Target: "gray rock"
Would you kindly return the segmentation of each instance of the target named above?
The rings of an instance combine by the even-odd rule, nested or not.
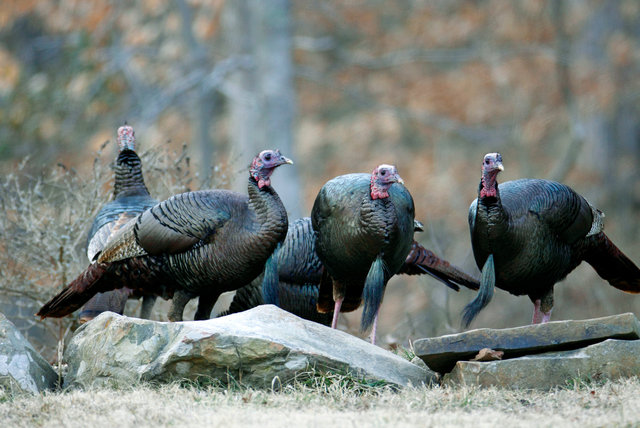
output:
[[[640,340],[629,341],[610,339],[578,350],[544,353],[500,361],[482,362],[458,361],[452,371],[444,376],[443,383],[451,385],[495,386],[514,389],[537,389],[546,390],[556,387],[569,386],[577,380],[589,380],[600,381],[640,375]]]
[[[347,373],[373,380],[380,380],[396,385],[417,385],[435,381],[436,375],[389,352],[348,334],[295,316],[272,305],[264,305],[244,312],[210,320],[173,323],[136,319],[105,312],[78,329],[68,346],[64,357],[70,369],[65,379],[65,386],[128,385],[140,381],[166,382],[178,379],[214,378],[226,383],[232,378],[243,384],[258,387],[269,387],[276,376],[281,384],[290,381],[296,376],[308,372],[310,367]]]
[[[424,360],[431,369],[441,373],[446,373],[452,370],[457,361],[473,359],[483,347],[498,351],[504,351],[503,360],[537,353],[576,349],[611,338],[631,340],[640,339],[640,323],[633,313],[627,313],[618,315],[587,320],[567,321],[558,321],[541,324],[504,329],[479,329],[452,335],[416,340],[413,345],[415,354]]]
[[[430,370],[424,361],[420,358],[416,356],[412,358],[411,363],[416,365],[426,370],[430,371]]]
[[[55,388],[58,378],[56,373],[51,366],[32,346],[6,317],[0,313],[0,387],[13,392],[21,392],[38,393],[45,390]]]
[[[11,321],[29,343],[36,344],[42,355],[48,361],[55,359],[58,341],[56,337],[51,334],[50,325],[44,322],[34,322],[34,315],[42,305],[30,298],[9,294],[7,295],[0,295],[0,313],[4,314],[6,318]]]

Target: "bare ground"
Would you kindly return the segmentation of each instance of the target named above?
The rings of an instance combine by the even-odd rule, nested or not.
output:
[[[106,389],[49,393],[37,396],[16,396],[0,391],[0,420],[5,427],[44,427],[73,426],[108,427],[185,426],[202,427],[261,426],[317,427],[386,426],[533,426],[537,428],[551,426],[640,426],[640,380],[633,378],[593,386],[580,382],[568,387],[547,392],[468,388],[408,388],[397,392],[387,387],[347,387],[338,383],[309,386],[301,384],[285,388],[280,392],[173,385],[156,387],[140,385],[126,390]]]

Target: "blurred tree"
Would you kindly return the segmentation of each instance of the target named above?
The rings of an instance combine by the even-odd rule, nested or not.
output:
[[[284,155],[296,160],[293,144],[293,127],[295,112],[295,95],[293,81],[291,4],[288,0],[263,1],[259,0],[239,0],[226,2],[223,20],[224,33],[231,53],[251,57],[251,66],[236,72],[231,79],[232,83],[229,101],[230,127],[230,140],[236,163],[235,169],[245,174],[248,159],[265,148],[279,148]],[[296,165],[278,171],[273,178],[274,186],[286,206],[291,218],[301,217],[300,194],[300,177]],[[246,186],[243,180],[234,180],[237,191],[244,191]]]
[[[414,197],[417,215],[428,228],[417,239],[461,267],[476,269],[470,249],[466,212],[476,194],[481,156],[490,151],[501,151],[507,163],[504,180],[524,177],[557,178],[572,186],[606,213],[606,229],[634,261],[640,260],[640,167],[640,2],[636,0],[517,0],[393,0],[295,0],[178,0],[174,2],[110,0],[41,0],[36,2],[5,0],[0,8],[0,168],[6,172],[26,154],[32,158],[18,176],[40,175],[40,165],[61,162],[87,175],[93,154],[125,119],[134,124],[144,151],[171,139],[173,151],[186,144],[184,155],[199,172],[172,192],[233,183],[245,192],[247,162],[259,149],[276,146],[295,161],[302,178],[290,166],[274,175],[274,183],[293,217],[299,216],[298,194],[307,214],[321,184],[333,176],[353,171],[367,171],[380,162],[395,162]],[[382,310],[381,336],[397,328],[399,339],[458,330],[459,310],[474,296],[464,291],[455,295],[424,280],[392,279]],[[571,275],[556,297],[580,304],[558,305],[557,318],[582,318],[635,309],[640,300],[606,289],[587,267]],[[529,303],[498,292],[493,309],[482,313],[476,325],[501,327],[529,322]],[[210,182],[211,162],[220,167]],[[167,180],[164,172],[154,180]],[[168,187],[158,195],[169,196]]]
[[[207,87],[195,93],[190,106],[192,133],[192,144],[198,152],[200,181],[205,184],[210,182],[215,153],[214,148],[218,145],[216,141],[216,123],[220,114],[221,104],[223,100],[217,93],[215,88]],[[181,31],[183,42],[187,49],[187,62],[193,64],[193,68],[201,67],[208,68],[210,60],[209,55],[203,44],[198,41],[193,32],[193,13],[191,7],[183,0],[178,0],[176,3],[182,19]]]

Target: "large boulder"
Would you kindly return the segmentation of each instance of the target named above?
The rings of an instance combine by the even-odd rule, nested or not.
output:
[[[451,385],[493,386],[516,389],[539,389],[546,390],[556,387],[569,386],[577,380],[600,381],[640,375],[640,340],[629,341],[609,339],[605,341],[572,351],[550,352],[506,360],[486,362],[458,361],[452,371],[444,376],[443,383]]]
[[[417,340],[413,344],[415,354],[424,360],[429,368],[443,374],[452,370],[457,361],[473,359],[481,349],[486,348],[504,352],[503,360],[538,353],[576,349],[608,339],[620,339],[631,340],[640,339],[640,323],[633,313],[626,313],[618,315],[586,320],[560,321],[503,329],[478,329],[456,334]]]
[[[58,376],[51,366],[32,346],[22,335],[11,321],[6,318],[4,314],[0,313],[0,387],[13,392],[39,393],[45,390],[56,388]]]
[[[244,312],[210,320],[172,323],[136,319],[105,312],[78,329],[66,349],[65,360],[69,364],[64,386],[128,385],[140,381],[166,382],[178,379],[214,378],[227,383],[231,378],[245,385],[260,387],[270,386],[276,377],[282,384],[314,368],[321,371],[330,370],[398,385],[430,383],[436,380],[436,374],[385,350],[346,333],[304,320],[272,305],[264,305]]]

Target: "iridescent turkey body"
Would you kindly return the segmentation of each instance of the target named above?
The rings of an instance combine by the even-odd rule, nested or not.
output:
[[[287,232],[287,215],[280,199],[270,185],[270,175],[277,166],[292,162],[277,151],[263,151],[253,160],[248,185],[248,196],[225,190],[213,190],[190,192],[176,195],[154,206],[120,229],[99,255],[97,262],[91,265],[75,280],[41,309],[38,315],[59,317],[70,313],[95,293],[125,286],[134,289],[141,289],[167,298],[172,296],[172,307],[169,314],[169,320],[181,321],[184,306],[191,298],[200,297],[195,319],[206,319],[220,293],[238,288],[248,283],[260,273],[267,259]]]
[[[411,249],[414,229],[414,205],[412,197],[405,187],[393,166],[381,165],[371,174],[349,174],[337,177],[327,182],[322,188],[316,198],[311,214],[313,228],[316,234],[316,250],[325,267],[326,277],[321,283],[318,310],[328,312],[337,306],[340,312],[352,311],[359,307],[363,299],[365,304],[361,326],[364,331],[374,324],[371,342],[375,342],[375,322],[387,281],[401,268]],[[394,181],[387,181],[380,198],[374,189],[376,170],[397,177]]]
[[[469,214],[473,252],[476,262],[481,269],[489,254],[493,254],[496,274],[496,286],[515,295],[528,295],[534,301],[545,296],[553,285],[564,278],[582,262],[584,254],[594,237],[584,239],[591,229],[593,218],[592,209],[586,200],[567,186],[552,181],[533,179],[522,179],[499,184],[499,199],[472,203]]]
[[[153,257],[161,257],[177,287],[195,295],[208,284],[214,284],[221,292],[229,291],[249,282],[261,272],[263,264],[286,234],[288,224],[286,212],[277,195],[271,188],[259,189],[253,180],[249,186],[249,194],[253,199],[225,190],[196,191],[174,196],[164,204],[160,204],[142,215],[139,220],[140,225],[146,217],[158,220],[147,227],[141,225],[135,231],[138,241],[144,242],[150,254],[161,253]],[[164,233],[178,233],[183,235],[183,242],[172,240],[170,246],[163,246],[163,239],[156,239],[158,226],[169,229]],[[189,249],[175,253],[175,244],[181,250],[183,245],[189,245]],[[183,215],[190,215],[189,223],[184,228]],[[182,214],[168,218],[165,214],[171,211]],[[274,200],[273,207],[269,201]]]
[[[482,308],[486,306],[492,298],[494,285],[516,295],[528,295],[534,304],[533,323],[549,321],[553,304],[553,289],[555,284],[563,279],[583,261],[587,261],[601,277],[617,288],[627,292],[640,293],[640,271],[634,263],[616,247],[603,231],[603,214],[568,186],[556,182],[539,179],[524,179],[498,184],[496,177],[503,169],[501,156],[498,152],[485,155],[477,199],[470,205],[469,222],[473,252],[478,266],[482,271],[478,296],[464,308],[463,323],[467,326]]]

